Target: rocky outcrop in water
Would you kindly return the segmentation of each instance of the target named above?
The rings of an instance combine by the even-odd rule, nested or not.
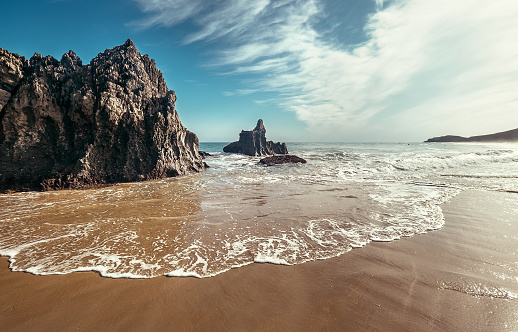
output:
[[[86,66],[73,51],[64,54],[60,61],[48,56],[35,55],[29,60],[0,48],[0,190],[11,190],[81,188],[99,184],[145,180],[179,175],[203,169],[205,165],[198,151],[199,142],[197,136],[182,126],[175,108],[176,95],[174,91],[168,90],[162,74],[156,67],[155,61],[140,53],[130,39],[125,44],[102,52]]]
[[[424,142],[518,142],[518,129],[517,129],[507,131],[488,135],[475,136],[469,137],[464,137],[452,135],[431,138]]]
[[[250,131],[246,131],[242,130],[238,141],[231,143],[223,148],[223,152],[235,153],[239,153],[251,156],[261,156],[277,154],[289,154],[285,143],[275,143],[272,141],[267,141],[265,136],[266,130],[264,126],[263,121],[259,119],[255,128]]]
[[[209,153],[204,151],[199,151],[199,152],[203,159],[205,159],[206,157],[213,156]]]
[[[266,157],[260,160],[260,163],[265,165],[268,166],[272,166],[284,164],[289,163],[302,163],[304,164],[308,162],[304,159],[294,155],[274,155],[276,156],[272,156]]]

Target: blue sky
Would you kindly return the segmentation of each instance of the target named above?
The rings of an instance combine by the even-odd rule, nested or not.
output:
[[[128,37],[133,40],[140,52],[154,58],[169,87],[177,93],[177,110],[184,125],[198,135],[201,141],[236,141],[240,129],[253,129],[258,118],[264,119],[268,138],[277,141],[422,141],[433,136],[452,134],[469,136],[518,128],[518,2],[511,0],[250,0],[89,0],[0,0],[1,21],[0,47],[30,58],[35,52],[59,58],[71,48],[86,64],[101,51],[122,44]]]

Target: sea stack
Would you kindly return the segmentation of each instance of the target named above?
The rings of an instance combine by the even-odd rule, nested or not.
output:
[[[251,156],[264,156],[278,154],[289,154],[285,143],[275,143],[272,141],[266,141],[266,137],[265,135],[266,131],[262,119],[259,119],[256,126],[253,130],[249,131],[242,130],[239,136],[239,141],[231,143],[223,148],[224,152],[245,154]]]
[[[29,60],[0,48],[0,190],[22,190],[77,189],[100,184],[146,180],[174,176],[202,170],[205,165],[198,151],[199,142],[197,136],[182,126],[175,108],[176,95],[174,91],[168,89],[161,72],[156,68],[155,61],[140,53],[130,39],[125,44],[102,52],[86,66],[73,51],[64,54],[60,61],[50,56],[35,55]]]

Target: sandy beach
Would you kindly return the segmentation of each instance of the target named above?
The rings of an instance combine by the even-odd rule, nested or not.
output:
[[[2,331],[158,331],[162,330],[179,331],[518,331],[518,325],[518,252],[518,225],[514,219],[518,212],[518,199],[515,193],[466,191],[442,206],[447,224],[440,230],[387,243],[377,242],[335,258],[292,266],[252,264],[207,279],[162,277],[148,279],[108,279],[88,271],[64,275],[38,276],[9,270],[6,256],[0,259],[0,324]]]

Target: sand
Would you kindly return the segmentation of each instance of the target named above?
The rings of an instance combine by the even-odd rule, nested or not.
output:
[[[253,264],[206,279],[157,277],[152,279],[107,279],[90,272],[50,276],[38,276],[9,270],[7,258],[0,258],[0,330],[5,331],[92,331],[332,331],[518,331],[518,224],[515,219],[518,214],[518,194],[467,190],[442,207],[447,224],[440,230],[388,243],[373,243],[332,259],[293,266],[283,266],[268,264]]]

